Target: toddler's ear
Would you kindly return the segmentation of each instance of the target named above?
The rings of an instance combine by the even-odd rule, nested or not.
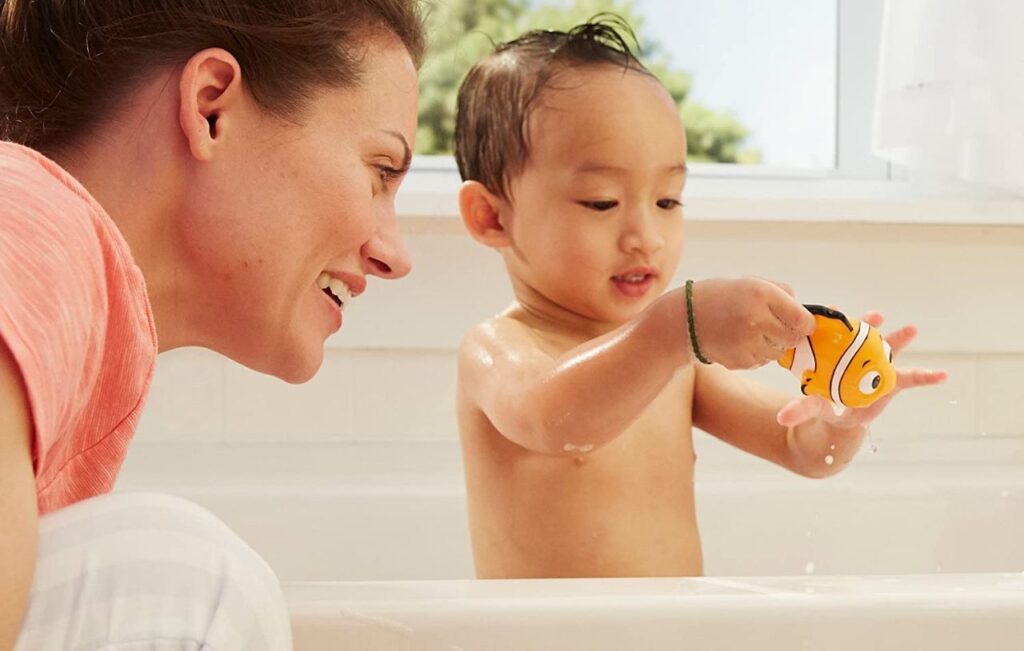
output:
[[[458,197],[461,218],[467,230],[474,239],[490,247],[497,248],[508,246],[511,242],[509,234],[500,218],[499,209],[503,203],[502,199],[488,190],[484,185],[477,181],[465,181],[461,186]]]

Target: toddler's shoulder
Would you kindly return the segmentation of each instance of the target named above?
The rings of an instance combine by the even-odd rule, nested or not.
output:
[[[513,351],[534,348],[538,347],[536,335],[530,327],[517,319],[503,315],[499,315],[474,326],[466,332],[459,346],[460,355],[472,354],[481,350],[499,353],[503,351]]]

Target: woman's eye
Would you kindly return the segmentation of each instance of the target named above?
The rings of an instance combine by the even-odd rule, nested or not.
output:
[[[613,200],[601,200],[599,201],[584,201],[580,202],[581,205],[589,209],[601,212],[610,210],[614,208],[618,205],[618,202]]]
[[[671,198],[665,198],[657,201],[657,206],[662,209],[667,210],[674,209],[678,207],[682,207],[683,205],[679,200]]]
[[[389,185],[394,181],[400,178],[405,171],[387,166],[378,166],[378,170],[381,180],[385,185]]]

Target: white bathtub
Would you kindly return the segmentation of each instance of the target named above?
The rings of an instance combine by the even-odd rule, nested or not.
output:
[[[299,584],[286,587],[292,609],[297,650],[332,649],[443,651],[462,650],[500,651],[739,650],[893,650],[1018,650],[1024,647],[1024,576],[990,574],[889,577],[779,577],[748,580],[711,578],[680,580],[451,581]]]
[[[1024,649],[1024,463],[999,464],[860,464],[827,481],[804,480],[757,464],[757,472],[698,472],[697,502],[706,560],[707,578],[574,581],[473,581],[461,481],[453,472],[406,480],[370,471],[356,481],[344,473],[328,481],[315,473],[308,479],[254,483],[196,482],[173,490],[214,510],[270,561],[287,587],[298,650],[446,650],[683,649],[908,649]],[[127,488],[154,488],[136,474]]]

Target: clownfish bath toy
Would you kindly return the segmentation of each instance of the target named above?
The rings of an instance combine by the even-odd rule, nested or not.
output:
[[[816,326],[815,332],[794,348],[787,350],[782,358],[778,360],[779,365],[791,371],[801,381],[801,391],[806,395],[818,395],[831,401],[837,407],[866,407],[895,389],[896,379],[891,348],[876,328],[862,321],[849,319],[841,312],[818,305],[803,306],[814,315]]]

